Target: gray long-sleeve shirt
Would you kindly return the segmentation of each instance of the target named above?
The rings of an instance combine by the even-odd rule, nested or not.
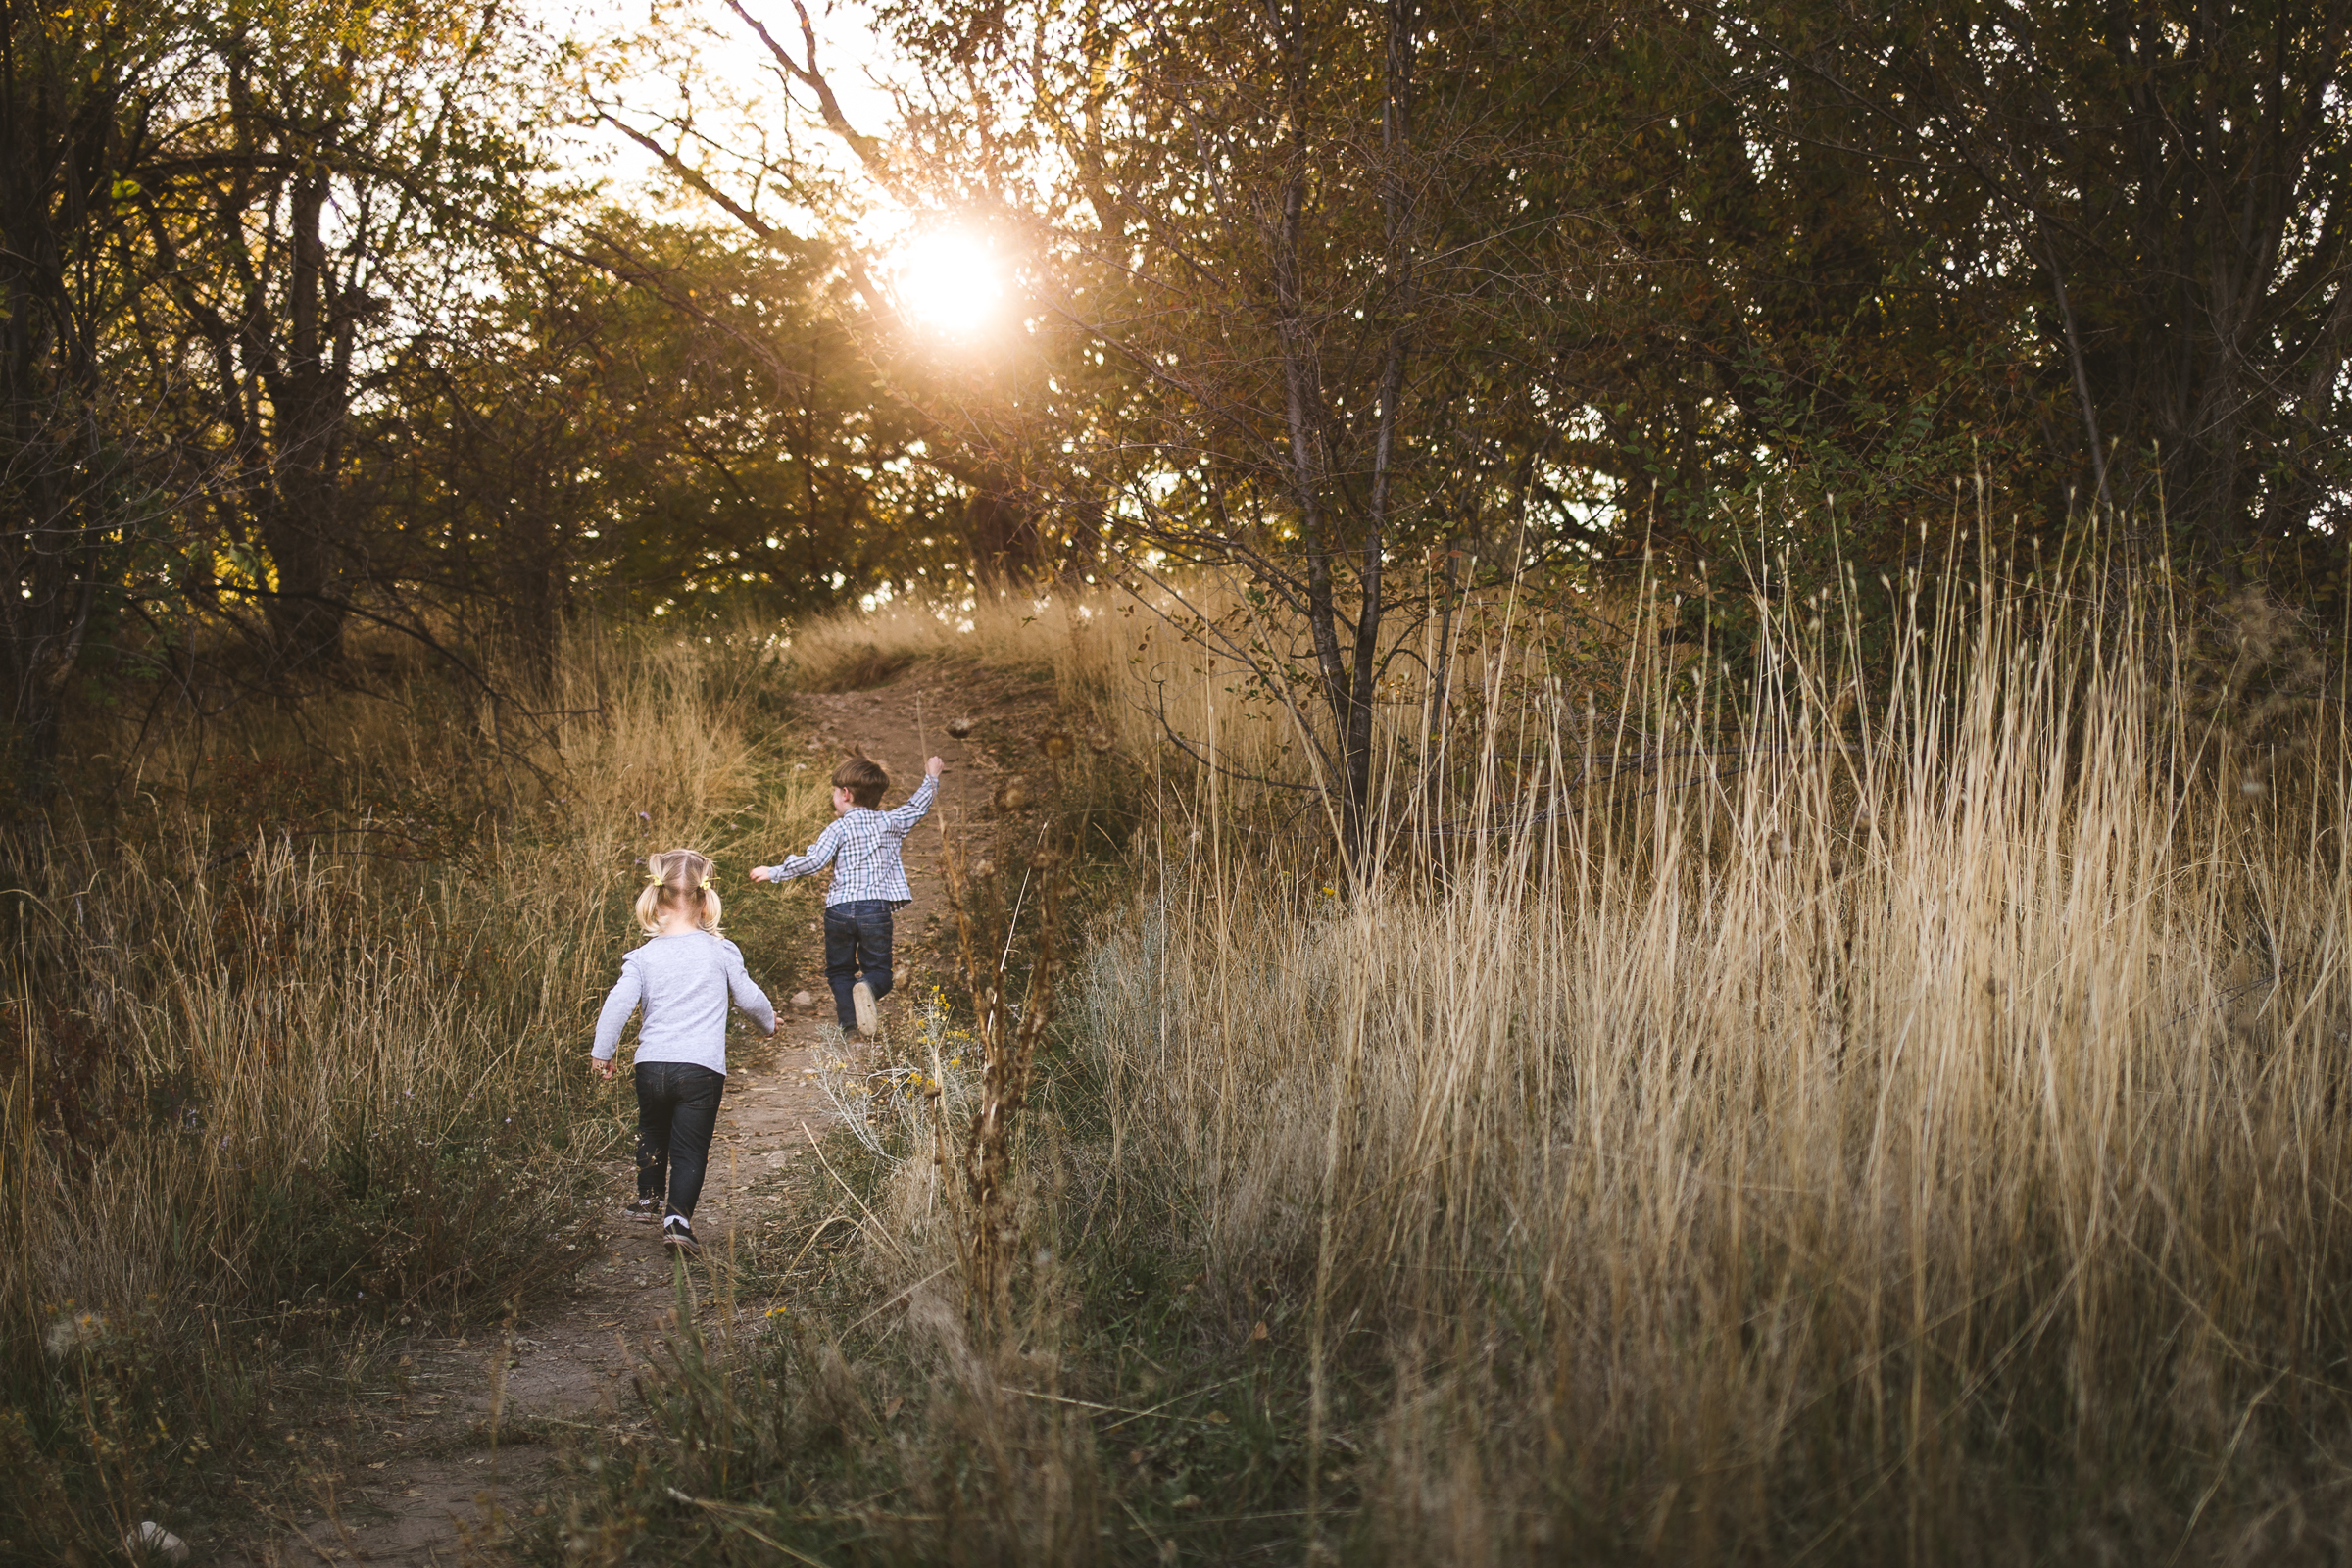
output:
[[[637,1062],[687,1062],[725,1074],[725,1031],[729,999],[770,1034],[777,1026],[772,1006],[761,989],[749,977],[740,950],[732,942],[700,930],[655,937],[624,956],[620,978],[608,995],[599,1017],[592,1054],[596,1059],[612,1059],[616,1054],[623,1025],[642,1003],[644,1011],[634,1057]]]

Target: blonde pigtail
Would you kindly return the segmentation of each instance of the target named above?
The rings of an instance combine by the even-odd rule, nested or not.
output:
[[[634,915],[647,936],[659,935],[662,912],[689,897],[695,901],[698,926],[715,936],[719,931],[721,901],[712,885],[710,858],[689,848],[651,854],[644,858],[647,879],[635,902]]]

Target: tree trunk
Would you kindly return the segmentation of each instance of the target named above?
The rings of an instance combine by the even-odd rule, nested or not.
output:
[[[316,166],[298,178],[291,203],[292,245],[287,350],[270,381],[278,418],[273,481],[258,520],[276,570],[277,582],[269,603],[269,617],[281,665],[299,667],[336,657],[345,616],[344,578],[338,535],[339,461],[347,400],[331,274],[320,227],[329,185],[323,167]]]
[[[93,226],[105,219],[105,191],[134,153],[114,123],[124,83],[47,34],[46,14],[11,5],[0,12],[0,709],[10,785],[20,798],[39,799],[52,787],[66,691],[89,637],[112,521],[106,514],[110,465],[96,426],[97,372],[87,300],[76,296],[77,259],[95,240]]]

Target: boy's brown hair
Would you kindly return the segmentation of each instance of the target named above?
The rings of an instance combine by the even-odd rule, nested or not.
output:
[[[878,807],[889,787],[889,775],[880,763],[868,758],[861,747],[854,747],[832,773],[831,783],[834,787],[848,790],[856,807],[870,809]]]

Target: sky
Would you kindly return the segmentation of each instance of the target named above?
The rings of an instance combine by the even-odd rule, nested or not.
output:
[[[758,151],[764,142],[771,161],[788,147],[792,161],[855,172],[852,157],[820,122],[806,89],[797,89],[793,110],[765,44],[720,0],[522,0],[549,32],[577,39],[595,59],[633,61],[635,74],[601,89],[632,122],[666,142],[659,121],[681,103],[677,74],[691,79],[697,123],[721,147]],[[1005,297],[1002,263],[983,237],[953,225],[922,224],[876,193],[857,228],[876,270],[909,318],[956,340],[1001,325]],[[871,25],[870,8],[854,0],[810,0],[820,63],[851,123],[862,133],[887,136],[895,107],[887,84],[912,69]],[[681,213],[729,227],[733,220],[669,175],[656,158],[609,125],[587,124],[571,131],[577,164],[603,177],[613,200],[655,212]],[[790,48],[799,48],[798,19],[789,0],[744,0],[746,7]],[[712,156],[705,168],[714,184],[739,199],[757,186],[751,164]],[[758,205],[762,217],[800,229],[810,216],[777,201],[771,185]]]
[[[640,111],[636,122],[653,131],[655,118],[680,101],[672,73],[689,65],[697,78],[698,122],[720,133],[720,139],[753,148],[763,133],[775,147],[788,135],[799,157],[841,164],[845,155],[808,107],[787,116],[777,71],[764,45],[722,0],[523,0],[526,10],[551,33],[570,36],[610,59],[623,40],[659,32],[669,57],[616,87],[614,97]],[[871,26],[869,8],[851,0],[813,0],[809,7],[818,36],[819,59],[852,124],[868,135],[886,132],[894,105],[884,83],[906,67]],[[677,189],[652,156],[607,125],[575,132],[578,161],[606,175],[617,200],[662,206],[677,200]],[[791,48],[799,46],[798,22],[789,0],[745,0],[746,8]]]

